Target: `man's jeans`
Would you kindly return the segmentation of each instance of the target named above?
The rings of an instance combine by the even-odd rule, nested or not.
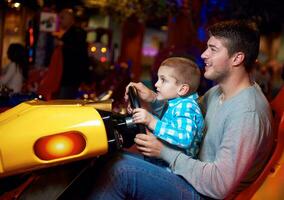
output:
[[[188,183],[182,178],[173,173],[170,172],[164,168],[155,165],[144,160],[142,156],[141,157],[127,153],[118,153],[113,155],[102,165],[100,167],[97,172],[98,177],[93,177],[95,182],[92,192],[88,199],[97,200],[120,200],[124,199],[149,200],[172,200],[203,199],[201,195]]]

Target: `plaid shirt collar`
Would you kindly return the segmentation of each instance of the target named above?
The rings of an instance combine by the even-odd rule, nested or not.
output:
[[[184,97],[179,97],[172,99],[168,100],[168,106],[171,107],[177,104],[181,101],[186,100],[184,99],[197,100],[199,96],[198,95],[196,92],[188,96]]]

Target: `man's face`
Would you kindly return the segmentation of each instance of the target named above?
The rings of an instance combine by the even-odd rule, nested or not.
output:
[[[231,59],[228,54],[228,51],[224,44],[225,44],[225,39],[220,38],[212,36],[208,39],[207,45],[207,49],[203,52],[201,56],[205,63],[205,71],[204,75],[207,79],[215,81],[219,83],[226,79],[230,76],[231,64]]]

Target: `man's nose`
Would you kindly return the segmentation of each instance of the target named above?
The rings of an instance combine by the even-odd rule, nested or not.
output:
[[[207,50],[206,50],[201,54],[201,58],[204,59],[208,57]]]

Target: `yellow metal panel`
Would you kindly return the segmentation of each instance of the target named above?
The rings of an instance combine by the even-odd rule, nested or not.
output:
[[[100,155],[106,153],[108,149],[107,135],[103,120],[92,104],[83,104],[77,101],[69,102],[57,102],[29,101],[21,104],[5,112],[0,114],[0,149],[1,155],[0,177],[32,169],[46,167],[57,164]],[[41,160],[35,155],[33,147],[36,141],[40,138],[69,131],[77,131],[81,133],[86,141],[86,147],[80,154],[56,159],[47,161],[45,160]],[[110,107],[107,103],[105,107]]]

